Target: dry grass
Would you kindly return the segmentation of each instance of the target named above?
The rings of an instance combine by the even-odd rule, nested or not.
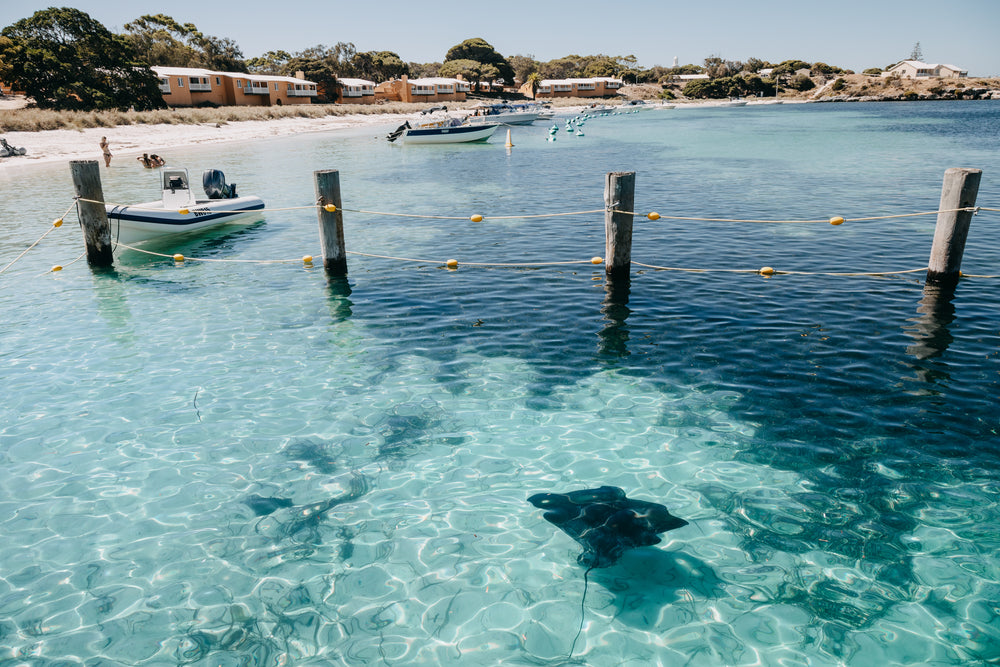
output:
[[[125,125],[186,124],[223,124],[234,122],[274,120],[284,118],[321,118],[331,116],[413,113],[426,108],[428,104],[406,103],[388,103],[375,105],[293,105],[258,107],[183,108],[151,111],[96,111],[86,112],[56,111],[26,108],[22,109],[0,109],[0,132],[23,131],[38,131],[62,129],[77,130]]]

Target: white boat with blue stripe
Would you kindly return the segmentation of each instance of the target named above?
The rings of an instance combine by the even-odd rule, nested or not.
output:
[[[499,123],[484,123],[473,125],[463,124],[461,120],[450,118],[443,120],[411,126],[408,121],[389,134],[387,138],[391,142],[398,140],[405,144],[435,144],[480,142],[488,140],[499,127]]]
[[[196,198],[190,187],[187,169],[171,168],[161,170],[162,188],[162,200],[130,205],[105,204],[110,225],[112,239],[123,244],[130,244],[167,236],[201,230],[250,217],[259,217],[265,206],[263,200],[255,196],[237,197],[235,184],[226,184],[224,175],[221,171],[210,169],[203,174],[203,186],[207,195],[205,199]]]

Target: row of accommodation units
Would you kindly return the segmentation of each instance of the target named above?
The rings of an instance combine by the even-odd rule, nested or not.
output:
[[[405,76],[378,84],[368,80],[353,78],[339,78],[339,91],[319,91],[316,83],[305,80],[304,76],[290,77],[237,73],[216,72],[203,69],[166,67],[152,67],[159,78],[164,100],[169,106],[194,106],[207,103],[221,105],[260,105],[307,104],[320,94],[339,103],[368,104],[384,101],[415,102],[430,102],[465,101],[467,94],[472,92],[472,83],[461,78],[410,78]],[[604,77],[585,79],[543,80],[536,91],[536,97],[601,97],[615,94],[622,84],[622,80]],[[494,89],[494,84],[481,84]],[[522,86],[521,91],[526,92],[527,86]]]
[[[217,72],[204,69],[155,66],[151,68],[159,78],[159,89],[167,106],[196,106],[202,104],[213,104],[221,106],[264,106],[290,104],[309,104],[318,94],[317,85],[300,77],[288,77],[253,74]]]

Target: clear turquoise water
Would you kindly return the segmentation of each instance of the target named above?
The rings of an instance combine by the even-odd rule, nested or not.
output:
[[[627,300],[606,288],[602,268],[585,264],[528,269],[442,268],[443,263],[585,260],[603,253],[603,215],[475,223],[345,214],[349,251],[426,259],[416,263],[352,255],[346,283],[299,264],[175,263],[126,251],[111,274],[93,274],[82,260],[53,275],[83,251],[76,227],[63,226],[0,278],[0,354],[5,398],[0,415],[0,665],[360,665],[371,664],[808,665],[985,664],[1000,660],[1000,533],[1000,368],[997,279],[964,279],[951,299],[924,292],[921,273],[884,278],[681,273],[634,269]],[[583,136],[546,141],[547,127],[515,128],[509,155],[500,135],[484,146],[390,147],[381,128],[170,151],[166,157],[196,173],[213,166],[275,208],[310,204],[314,169],[339,168],[346,208],[464,216],[601,209],[604,172],[637,171],[636,209],[670,215],[737,218],[849,218],[937,209],[943,171],[957,165],[984,169],[979,205],[1000,208],[1000,105],[977,102],[799,106],[650,112],[590,120]],[[931,217],[841,225],[754,225],[636,220],[634,261],[699,268],[774,268],[816,272],[899,270],[926,266],[935,220]],[[596,487],[606,483],[665,506],[691,524],[591,575],[585,605],[578,546],[525,501],[531,493]],[[0,264],[5,264],[41,235],[72,201],[66,164],[0,175]],[[272,211],[259,223],[227,229],[160,249],[219,259],[274,259],[319,253],[313,211]],[[962,269],[971,274],[1000,274],[998,217],[984,212],[974,220]],[[156,189],[151,175],[124,160],[101,172],[108,201],[146,201]],[[292,503],[260,518],[244,501],[255,494]]]

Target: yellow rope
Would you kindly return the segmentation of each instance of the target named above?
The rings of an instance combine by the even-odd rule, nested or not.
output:
[[[915,269],[894,271],[866,272],[812,272],[775,270],[769,275],[789,275],[822,276],[854,277],[863,276],[881,276],[914,273],[927,271],[927,267]],[[646,268],[657,270],[698,273],[739,273],[760,274],[762,269],[706,269],[671,267],[660,266],[640,263],[633,260],[632,264]]]
[[[801,224],[830,223],[831,219],[772,220],[754,219],[709,218],[699,217],[673,216],[657,214],[654,219],[689,221],[718,222],[786,224]],[[981,210],[992,210],[994,209],[976,208],[964,208],[930,211],[902,214],[844,219],[843,222],[858,222],[893,219],[932,215],[945,212],[971,211],[975,213]],[[637,215],[648,218],[650,214],[642,214],[635,212],[613,210],[614,213],[633,215]]]
[[[488,219],[493,220],[505,220],[528,219],[585,215],[607,212],[604,208],[570,212],[512,215],[497,215],[453,216],[377,211],[336,207],[340,211],[380,216],[422,219],[457,220],[468,220],[475,217],[477,222]],[[831,219],[772,220],[758,219],[714,218],[687,216],[670,216],[656,213],[644,214],[633,211],[624,211],[613,209],[610,212],[645,217],[656,216],[649,219],[655,220],[659,219],[685,221],[755,223],[770,224],[807,224],[830,223]],[[927,211],[913,213],[853,218],[843,221],[862,222],[924,216],[947,212],[971,211],[975,213],[982,211],[998,212],[1000,209],[980,207],[968,207],[954,209]],[[322,209],[327,205],[317,203],[310,205],[279,207],[267,207],[255,210],[259,212]],[[112,206],[125,206],[139,210],[164,210],[159,207],[144,207],[135,205],[109,204],[96,200],[80,198],[79,201]]]
[[[244,263],[267,264],[290,263],[303,263],[303,258],[291,259],[265,260],[243,259],[200,258],[183,256],[184,261],[210,262],[227,263]],[[155,252],[132,246],[118,242],[117,247],[124,248],[149,255],[167,258],[174,259],[177,254],[168,254]]]
[[[528,219],[554,217],[560,217],[601,213],[606,209],[595,209],[593,210],[538,214],[490,216],[485,215],[481,216],[482,220],[495,220]],[[471,216],[451,216],[429,215],[410,214],[341,208],[340,210],[350,212],[383,216],[431,219],[462,220],[469,220]]]
[[[15,263],[28,253],[32,249],[36,246],[50,233],[55,229],[61,226],[66,215],[75,207],[76,203],[74,202],[69,207],[64,213],[64,214],[54,221],[48,230],[44,233],[33,243],[20,254],[0,270],[0,274],[5,272]]]
[[[592,260],[568,260],[570,261],[527,263],[490,263],[468,262],[460,262],[459,264],[463,266],[490,267],[537,267],[580,264],[593,264]],[[366,257],[429,264],[446,264],[446,262],[432,259],[418,259],[381,255],[351,251],[345,251],[349,254]]]

